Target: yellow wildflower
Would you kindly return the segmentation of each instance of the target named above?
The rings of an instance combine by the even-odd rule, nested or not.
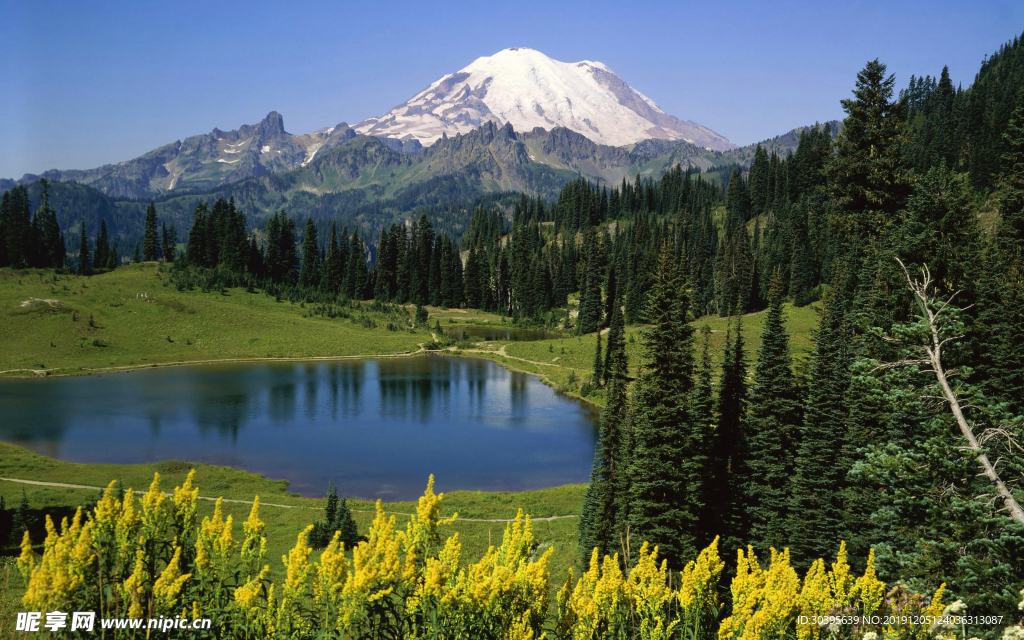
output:
[[[849,592],[854,580],[850,572],[850,567],[847,561],[847,551],[845,541],[841,541],[836,560],[832,565],[829,577],[833,603],[837,606],[845,606],[849,601]]]
[[[343,587],[347,577],[348,563],[345,554],[344,543],[340,541],[340,532],[335,532],[331,541],[321,554],[320,562],[315,565],[314,599],[318,604],[323,605],[332,602]]]
[[[153,585],[153,595],[160,611],[171,611],[186,581],[190,578],[192,574],[181,574],[180,565],[181,546],[175,548],[173,555]]]
[[[282,560],[286,567],[286,578],[283,589],[282,597],[299,597],[307,591],[311,568],[309,559],[313,549],[308,544],[308,535],[314,526],[310,525],[298,534],[295,545]]]
[[[179,539],[186,541],[191,539],[195,532],[196,522],[196,508],[199,491],[194,485],[195,469],[191,469],[186,478],[185,482],[179,487],[175,487],[173,494],[174,517]]]
[[[123,599],[129,603],[128,617],[135,619],[142,617],[144,613],[142,602],[149,576],[146,571],[145,552],[141,547],[136,554],[134,571],[124,582],[121,588]]]
[[[266,553],[266,539],[264,535],[265,523],[259,518],[259,496],[256,496],[248,518],[243,524],[243,540],[241,548],[241,556],[247,575],[251,575],[257,571],[259,566],[263,564]]]
[[[686,617],[702,615],[718,608],[718,584],[719,578],[725,566],[718,553],[719,538],[717,536],[709,546],[702,550],[695,561],[688,562],[680,576],[680,584],[677,597]]]
[[[874,563],[874,549],[870,549],[864,574],[856,580],[850,592],[850,599],[856,603],[862,616],[871,616],[878,610],[882,603],[885,591],[885,584],[877,578]]]
[[[17,561],[17,565],[25,583],[28,584],[31,573],[36,564],[36,556],[33,550],[29,532],[26,530],[22,537],[22,541],[20,546],[21,552]]]
[[[248,610],[254,608],[257,602],[263,586],[263,583],[269,571],[269,565],[265,565],[261,570],[254,578],[236,589],[234,593],[234,599],[242,608]]]

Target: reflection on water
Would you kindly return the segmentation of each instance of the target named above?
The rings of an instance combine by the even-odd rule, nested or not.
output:
[[[229,465],[292,481],[292,489],[308,495],[321,495],[331,479],[349,496],[409,499],[421,493],[429,473],[437,475],[439,489],[520,490],[588,480],[596,436],[596,411],[557,394],[534,377],[508,371],[487,360],[423,356],[381,360],[223,365],[173,368],[49,380],[9,380],[0,382],[0,438],[56,458],[80,462],[132,463],[179,459]]]

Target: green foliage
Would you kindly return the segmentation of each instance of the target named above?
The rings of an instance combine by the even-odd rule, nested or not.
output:
[[[628,474],[629,482],[628,522],[631,536],[657,545],[673,567],[680,569],[704,542],[697,531],[702,510],[703,484],[707,478],[706,445],[700,431],[696,429],[690,405],[694,374],[693,329],[687,323],[688,301],[678,280],[676,267],[669,247],[665,245],[660,254],[647,315],[654,326],[643,335],[644,357],[633,397],[631,417],[632,447]]]
[[[748,407],[747,369],[741,320],[737,315],[727,326],[715,413],[715,426],[713,430],[706,429],[710,444],[710,472],[705,490],[707,505],[703,530],[711,535],[722,535],[726,545],[740,544],[747,527],[747,516],[744,507],[743,494],[748,458],[751,454],[743,427],[743,420]],[[711,424],[710,416],[704,418],[701,424]]]
[[[847,416],[845,400],[850,382],[850,332],[844,300],[836,294],[825,299],[822,322],[815,336],[815,349],[811,359],[808,396],[796,454],[788,516],[788,541],[797,557],[806,561],[819,557],[825,535],[840,536],[843,532],[841,496],[851,461],[841,455],[846,433]]]
[[[157,224],[157,216],[155,204],[151,202],[146,211],[142,249],[142,259],[146,261],[154,261],[159,259],[161,255]],[[85,234],[85,228],[83,222],[83,238]]]
[[[301,264],[298,281],[300,287],[313,288],[318,286],[320,279],[320,256],[316,228],[312,218],[307,218],[304,235]]]
[[[315,549],[322,549],[330,544],[336,532],[339,534],[339,540],[344,543],[346,548],[352,548],[363,539],[358,533],[357,526],[347,502],[344,497],[339,498],[337,486],[331,483],[327,493],[324,510],[324,519],[319,521],[315,522],[309,536],[309,544]]]
[[[607,406],[602,414],[600,431],[590,483],[585,494],[579,529],[579,557],[583,561],[595,547],[603,554],[616,554],[621,547],[627,534],[627,519],[630,481],[627,476],[631,450],[628,419],[629,403],[627,392],[628,361],[622,336],[623,320],[621,308],[614,308],[607,353],[608,361],[605,371],[608,390]]]
[[[793,372],[782,304],[783,285],[781,272],[776,271],[772,279],[769,298],[769,307],[765,320],[751,394],[748,413],[745,417],[743,428],[747,441],[746,458],[745,512],[750,522],[749,537],[761,550],[793,544],[786,534],[786,519],[791,514],[787,506],[791,477],[794,471],[794,450],[799,439],[797,431],[802,413]]]

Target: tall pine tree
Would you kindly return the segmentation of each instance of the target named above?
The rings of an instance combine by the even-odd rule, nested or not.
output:
[[[789,339],[784,326],[782,273],[776,270],[770,285],[768,310],[766,314],[750,398],[749,410],[744,426],[750,453],[747,463],[744,499],[750,524],[750,542],[765,551],[772,547],[780,549],[786,545],[785,527],[790,478],[793,468],[793,453],[800,415],[800,411],[789,348]]]
[[[803,423],[800,431],[791,489],[788,518],[788,541],[796,559],[808,561],[834,553],[835,541],[842,539],[843,531],[841,498],[849,469],[842,452],[847,420],[845,400],[850,381],[850,361],[849,348],[851,337],[845,301],[835,288],[823,301],[824,308],[821,323],[814,337],[815,346],[811,358],[808,393]]]
[[[160,247],[158,231],[157,216],[155,203],[151,201],[146,212],[144,227],[144,236],[142,248],[142,260],[147,261],[155,261],[160,259]]]
[[[685,288],[679,282],[671,248],[664,244],[659,257],[658,267],[651,290],[647,318],[654,326],[643,335],[644,358],[634,394],[632,413],[632,448],[629,472],[629,523],[631,539],[648,541],[657,546],[673,568],[680,569],[707,541],[699,535],[699,521],[703,505],[702,485],[706,477],[706,443],[702,441],[700,429],[695,428],[690,403],[694,380],[693,330],[687,322],[688,302]]]

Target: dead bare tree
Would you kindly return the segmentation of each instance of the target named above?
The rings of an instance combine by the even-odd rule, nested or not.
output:
[[[912,278],[904,263],[897,259],[905,275],[909,288],[915,297],[928,330],[927,341],[919,347],[921,356],[917,358],[908,358],[885,366],[925,365],[933,372],[944,398],[957,422],[960,432],[967,443],[966,447],[975,457],[982,469],[982,474],[993,484],[997,498],[1002,500],[1005,509],[1011,518],[1024,524],[1024,510],[1014,497],[1008,486],[999,476],[996,465],[992,463],[982,445],[984,441],[997,434],[1010,436],[997,429],[983,434],[980,441],[965,416],[960,402],[949,382],[949,376],[942,362],[942,350],[947,343],[960,339],[960,335],[945,336],[943,313],[949,309],[955,293],[943,302],[939,303],[931,291],[933,282],[927,265],[922,268],[920,280]]]

